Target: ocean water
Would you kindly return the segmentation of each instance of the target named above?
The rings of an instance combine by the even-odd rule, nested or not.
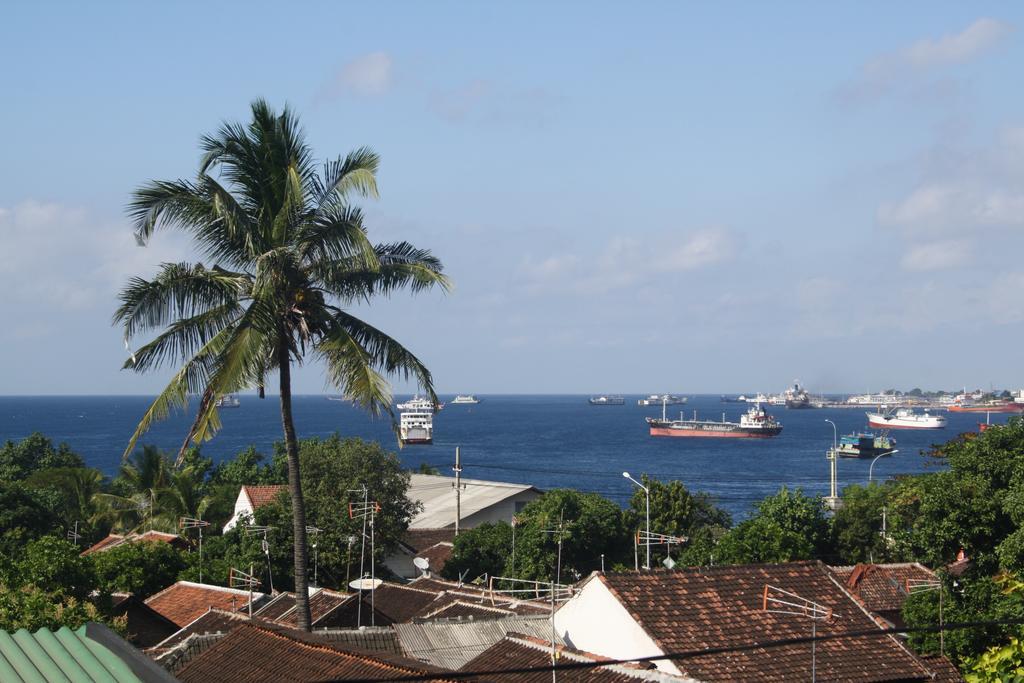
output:
[[[406,467],[415,467],[425,462],[450,475],[456,445],[461,447],[464,477],[529,483],[543,489],[567,487],[596,492],[624,504],[634,486],[621,473],[681,480],[691,491],[705,491],[738,519],[748,513],[755,502],[786,485],[824,496],[829,490],[829,467],[824,453],[832,445],[833,431],[826,418],[835,421],[840,435],[867,428],[863,409],[787,410],[781,407],[768,408],[785,427],[774,439],[698,439],[649,437],[644,416],[661,414],[661,406],[637,407],[636,396],[627,396],[624,406],[590,406],[585,395],[486,395],[478,405],[449,405],[434,417],[435,441],[432,446],[408,446],[398,451],[395,436],[387,419],[373,419],[346,403],[319,396],[295,396],[294,411],[299,438],[335,434],[379,441],[397,451]],[[138,396],[0,397],[0,440],[17,440],[37,430],[58,442],[65,441],[92,466],[114,474],[128,439],[151,399]],[[263,400],[243,394],[240,408],[222,410],[223,430],[202,449],[217,462],[251,445],[269,456],[274,442],[281,439],[279,404],[274,396]],[[942,463],[924,455],[931,445],[946,441],[961,432],[977,430],[978,415],[948,413],[948,426],[942,430],[896,430],[898,454],[878,460],[874,467],[874,478],[936,470]],[[687,406],[670,407],[670,416],[677,416],[680,408],[704,418],[738,420],[746,405],[721,402],[717,396],[691,396]],[[141,441],[176,452],[189,426],[187,415],[178,415],[156,425]],[[867,483],[869,460],[841,459],[838,465],[839,484]],[[992,415],[992,422],[1005,423],[1007,415]]]

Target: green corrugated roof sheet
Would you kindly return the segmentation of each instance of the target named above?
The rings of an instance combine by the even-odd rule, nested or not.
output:
[[[156,680],[150,673],[161,679],[162,670],[147,672],[149,662],[139,653],[111,633],[97,624],[87,624],[74,631],[64,627],[55,632],[45,629],[32,633],[24,629],[11,633],[0,631],[0,681],[34,683],[144,683],[149,680]],[[141,678],[136,671],[144,673]]]

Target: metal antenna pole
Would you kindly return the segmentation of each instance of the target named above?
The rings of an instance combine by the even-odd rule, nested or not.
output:
[[[375,515],[372,509],[371,510],[369,522],[371,543],[371,584],[373,588],[371,591],[371,626],[375,626],[375,595],[376,591],[375,580],[375,559],[374,555],[375,519]]]
[[[365,551],[366,529],[367,519],[364,515],[363,520],[361,545],[360,564],[360,582],[361,582],[364,576],[364,565]],[[359,600],[357,608],[357,628],[361,626],[362,587],[362,584],[360,583],[359,595]],[[366,486],[362,484],[363,498],[364,509],[368,500],[368,490]]]
[[[461,472],[462,470],[460,456],[460,447],[456,445],[455,454],[455,464],[453,468],[455,475],[456,505],[455,530],[455,535],[458,536],[460,531],[461,507]]]
[[[248,610],[250,621],[251,621],[253,614],[253,584],[251,580],[249,583],[249,593]],[[254,565],[252,562],[250,565],[250,578],[253,574],[254,570]]]
[[[511,522],[512,532],[512,547],[510,569],[510,573],[513,578],[515,575],[515,536],[517,523],[517,519],[514,514]]]

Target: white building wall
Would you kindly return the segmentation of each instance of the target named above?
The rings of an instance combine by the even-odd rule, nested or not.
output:
[[[664,653],[632,617],[599,577],[593,577],[587,582],[582,590],[559,608],[554,615],[555,631],[571,646],[580,650],[612,658],[621,659],[658,655]],[[653,662],[659,670],[676,675],[683,674],[670,660],[658,660]]]
[[[236,526],[241,518],[245,516],[252,517],[254,513],[251,503],[243,488],[240,489],[235,505],[234,511],[232,516],[225,525],[223,529],[223,533],[227,533]]]
[[[539,497],[541,493],[534,491],[524,491],[471,515],[463,517],[460,522],[460,528],[467,529],[476,527],[488,522],[495,523],[501,521],[511,523],[513,517],[527,503]],[[454,516],[451,523],[454,524]]]

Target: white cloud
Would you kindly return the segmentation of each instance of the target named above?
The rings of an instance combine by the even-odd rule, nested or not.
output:
[[[968,242],[956,240],[949,240],[913,246],[904,256],[900,264],[904,269],[914,271],[927,271],[947,269],[965,265],[971,261],[971,247]]]
[[[356,57],[344,64],[321,90],[317,99],[330,100],[346,93],[350,93],[363,96],[375,96],[384,94],[389,90],[393,82],[393,59],[387,52],[377,51]]]
[[[666,235],[654,236],[642,240],[631,237],[612,238],[600,252],[588,254],[560,254],[538,260],[527,258],[521,268],[530,293],[550,292],[553,287],[581,294],[597,294],[643,282],[653,276],[660,277],[707,267],[733,259],[737,249],[736,242],[731,233],[723,229],[705,229],[688,234],[681,240]]]
[[[858,77],[840,88],[839,100],[847,105],[874,99],[898,91],[916,98],[923,96],[955,96],[958,90],[955,84],[947,79],[927,81],[937,70],[954,65],[966,63],[990,51],[1001,43],[1015,29],[1010,24],[983,16],[959,32],[936,38],[924,38],[900,49],[876,56],[864,64]]]

